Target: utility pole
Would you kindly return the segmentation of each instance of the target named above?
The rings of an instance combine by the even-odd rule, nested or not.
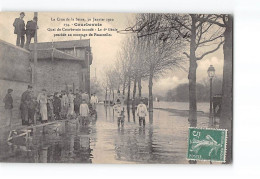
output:
[[[34,57],[34,61],[33,74],[32,83],[35,90],[37,86],[37,31],[38,25],[37,25],[35,30],[34,41],[34,51],[33,49]],[[34,12],[34,17],[37,17],[38,19],[38,12]],[[37,18],[36,25],[38,20]]]
[[[53,38],[52,41],[52,50],[51,54],[52,66],[51,64],[52,68],[51,66],[52,72],[51,82],[52,84],[52,92],[54,92],[54,68],[53,70],[54,62],[54,47]]]
[[[37,24],[38,20],[37,18],[36,25],[36,26],[34,38],[34,47],[33,51],[34,55],[34,60],[33,65],[34,63],[32,70],[32,85],[35,91],[36,91],[37,87],[37,32],[38,26]],[[38,12],[34,12],[34,17],[38,18]],[[36,115],[34,115],[34,122],[36,125]]]
[[[87,51],[87,67],[86,82],[86,90],[88,93],[89,95],[90,93],[90,51]]]

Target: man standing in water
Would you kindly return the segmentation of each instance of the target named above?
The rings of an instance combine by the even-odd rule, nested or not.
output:
[[[143,126],[145,126],[145,118],[148,114],[147,108],[145,104],[144,104],[142,100],[141,100],[139,105],[137,107],[137,115],[139,118],[139,125],[141,126],[143,122]]]
[[[91,97],[90,102],[92,106],[93,109],[96,110],[96,104],[98,103],[98,99],[95,94],[96,93],[92,94],[91,93]]]
[[[13,22],[14,29],[15,27],[14,32],[14,34],[17,34],[16,45],[17,46],[19,46],[23,48],[25,39],[24,34],[25,36],[25,24],[23,19],[25,15],[24,11],[23,13],[22,11],[20,14],[20,17],[15,19],[14,24]]]
[[[121,104],[121,102],[118,98],[116,102],[116,103],[113,107],[113,108],[115,111],[117,115],[118,129],[120,126],[121,123],[121,127],[124,127],[124,108]]]

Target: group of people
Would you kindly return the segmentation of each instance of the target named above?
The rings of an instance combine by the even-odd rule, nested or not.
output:
[[[124,127],[124,118],[125,118],[124,114],[125,110],[123,105],[121,104],[121,100],[119,99],[118,98],[115,104],[114,103],[113,109],[115,110],[117,117],[117,121],[118,127]],[[142,100],[141,100],[137,107],[137,115],[139,118],[139,125],[142,126],[142,125],[145,126],[145,118],[148,114],[148,111],[146,106]]]
[[[35,35],[35,33],[38,27],[37,24],[37,17],[34,17],[33,20],[28,21],[25,27],[25,23],[23,19],[25,17],[25,13],[23,12],[21,12],[19,18],[16,18],[13,24],[14,28],[14,34],[18,35],[17,36],[16,42],[16,46],[19,46],[23,48],[24,47],[25,37],[26,34],[26,43],[25,48],[28,49],[31,42],[31,40]]]
[[[34,95],[32,86],[29,84],[27,90],[22,94],[20,107],[21,113],[22,125],[29,125],[34,124],[35,120],[35,116],[38,112],[41,122],[44,123],[48,122],[48,120],[57,120],[73,118],[79,116],[79,115],[83,117],[88,117],[91,112],[96,111],[96,104],[98,103],[98,99],[94,93],[89,97],[88,93],[80,91],[77,88],[75,94],[70,89],[68,93],[64,90],[60,92],[62,93],[55,92],[54,95],[47,95],[47,90],[43,89],[36,98]],[[13,100],[12,95],[13,89],[8,89],[7,94],[4,99],[6,115],[8,125],[11,125],[12,118]]]

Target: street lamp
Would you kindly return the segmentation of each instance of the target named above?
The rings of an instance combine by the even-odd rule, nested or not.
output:
[[[212,80],[215,75],[215,69],[211,64],[207,71],[208,75],[210,79],[210,118],[213,119],[212,108]],[[215,121],[212,120],[212,124],[215,124],[213,122]]]

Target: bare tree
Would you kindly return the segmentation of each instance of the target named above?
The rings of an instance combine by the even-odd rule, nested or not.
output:
[[[189,52],[183,52],[189,60],[189,72],[188,76],[189,82],[189,121],[191,122],[191,126],[197,126],[197,109],[196,88],[196,79],[197,61],[202,60],[205,56],[218,50],[223,43],[223,28],[219,28],[215,25],[206,21],[201,21],[200,18],[206,19],[210,19],[215,22],[218,19],[212,15],[198,14],[187,14],[183,15],[165,15],[171,25],[171,28],[179,33],[180,37],[186,40],[189,46]],[[206,48],[206,51],[201,50]]]
[[[148,79],[149,83],[149,111],[152,112],[153,110],[153,95],[152,91],[153,85],[153,81],[154,77],[159,75],[165,71],[165,70],[180,66],[180,63],[182,59],[181,52],[182,45],[181,40],[177,40],[176,38],[178,34],[162,32],[161,33],[159,29],[164,25],[164,20],[162,14],[140,14],[137,24],[139,24],[139,27],[137,31],[137,35],[141,44],[144,63],[144,70],[147,70],[149,75]],[[173,38],[176,40],[171,40]]]
[[[231,163],[232,159],[232,134],[233,112],[233,59],[233,19],[232,15],[222,14],[220,15],[211,15],[214,17],[210,18],[200,17],[198,20],[202,22],[208,22],[212,24],[214,24],[220,27],[225,29],[224,32],[224,43],[223,47],[224,57],[223,80],[222,87],[222,104],[220,120],[220,128],[228,130],[228,134],[227,151],[226,163]]]

